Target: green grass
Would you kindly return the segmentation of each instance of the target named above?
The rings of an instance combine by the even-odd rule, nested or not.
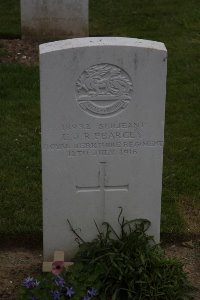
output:
[[[0,0],[0,38],[16,38],[20,37],[21,33],[20,18],[20,0]]]
[[[186,198],[192,201],[196,201],[196,206],[200,208],[200,191],[199,187],[200,161],[200,141],[199,137],[200,127],[199,107],[200,93],[200,73],[199,69],[200,61],[200,19],[199,0],[123,0],[90,0],[90,36],[127,36],[155,40],[164,42],[168,50],[168,71],[164,160],[162,207],[162,222],[161,227],[163,232],[187,232],[188,225],[179,211],[179,203]],[[1,208],[0,215],[1,221],[0,232],[11,232],[15,233],[36,232],[41,231],[41,183],[40,174],[39,121],[39,77],[37,68],[13,65],[0,65],[1,87],[0,91],[1,131],[0,149],[1,153]],[[0,33],[20,34],[19,18],[18,9],[16,5],[17,1],[1,0],[0,5],[1,13],[10,25],[5,25],[1,19],[0,23]],[[15,2],[14,8],[8,10],[6,18],[7,2]]]
[[[0,142],[1,155],[0,166],[0,189],[1,199],[0,222],[0,233],[28,233],[41,231],[41,224],[42,220],[41,213],[41,185],[40,146],[40,133],[39,94],[39,80],[38,67],[28,67],[16,65],[2,65],[0,67],[0,79],[1,83],[0,96],[0,121],[1,119],[0,134],[1,137]]]

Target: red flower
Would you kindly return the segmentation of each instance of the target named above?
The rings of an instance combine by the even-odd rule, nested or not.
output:
[[[52,264],[52,273],[57,276],[64,270],[64,261],[54,261]]]

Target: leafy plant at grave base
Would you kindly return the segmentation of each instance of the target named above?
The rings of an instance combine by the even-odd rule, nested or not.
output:
[[[148,299],[153,300],[186,300],[193,299],[190,293],[192,289],[187,279],[187,275],[183,270],[183,264],[176,259],[166,257],[160,247],[156,245],[152,237],[148,236],[146,232],[150,225],[150,221],[139,219],[130,221],[126,221],[122,215],[122,207],[119,213],[118,221],[121,231],[118,235],[108,222],[103,223],[105,230],[101,232],[95,222],[98,233],[97,238],[90,242],[85,242],[76,232],[69,221],[68,222],[77,239],[79,246],[79,250],[74,259],[74,264],[68,270],[57,276],[50,274],[43,276],[37,280],[29,277],[24,282],[19,295],[19,300],[44,300],[48,299],[61,300],[73,298],[71,300],[89,300],[93,299],[104,300],[144,300]]]
[[[120,234],[116,233],[109,223],[103,223],[106,229],[105,232],[101,232],[97,226],[98,236],[94,241],[88,243],[84,242],[76,232],[68,221],[72,231],[75,233],[80,244],[79,250],[74,259],[74,265],[69,268],[71,282],[75,283],[77,289],[85,285],[85,280],[90,282],[90,286],[95,286],[98,290],[100,300],[141,300],[145,299],[158,300],[166,299],[181,300],[192,299],[190,293],[192,289],[187,279],[187,275],[183,270],[183,264],[176,259],[166,257],[161,249],[146,232],[150,225],[149,220],[137,220],[127,221],[122,217],[122,209],[121,209],[118,220],[121,230]]]

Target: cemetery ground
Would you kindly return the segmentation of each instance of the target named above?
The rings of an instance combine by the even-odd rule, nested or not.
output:
[[[199,188],[200,160],[199,154],[200,146],[199,134],[200,130],[199,106],[200,82],[199,66],[200,60],[200,13],[198,9],[198,0],[152,1],[125,1],[98,1],[92,0],[90,4],[90,36],[127,36],[160,41],[164,42],[168,50],[168,69],[166,115],[164,159],[162,204],[162,219],[161,226],[163,246],[168,254],[178,256],[185,264],[185,269],[189,274],[192,283],[200,289],[200,192]],[[1,189],[0,232],[0,299],[15,299],[16,288],[27,275],[37,275],[41,268],[42,256],[41,232],[42,226],[40,140],[39,81],[38,54],[38,43],[20,40],[19,1],[2,0],[0,4],[0,80],[1,84],[0,95],[1,132],[0,147],[1,157],[0,180]],[[200,299],[200,292],[196,291],[196,299]]]

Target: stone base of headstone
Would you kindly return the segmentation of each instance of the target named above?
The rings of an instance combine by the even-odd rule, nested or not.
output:
[[[52,270],[52,265],[53,261],[64,261],[64,251],[55,251],[54,254],[54,258],[52,262],[43,262],[42,269],[43,272],[51,272]],[[74,263],[72,262],[64,262],[64,265],[66,269]]]

